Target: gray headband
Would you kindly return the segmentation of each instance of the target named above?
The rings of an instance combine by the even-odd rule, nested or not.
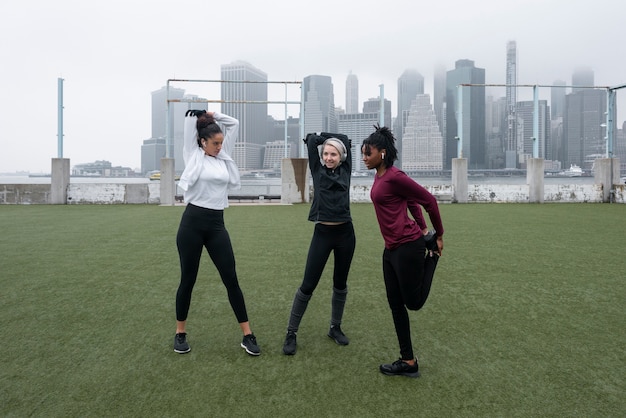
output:
[[[322,159],[323,151],[324,146],[328,144],[328,145],[332,145],[334,147],[339,151],[340,157],[340,161],[343,162],[346,160],[347,156],[347,152],[346,148],[344,144],[341,140],[338,139],[333,137],[334,138],[330,138],[326,139],[320,148],[320,159]]]

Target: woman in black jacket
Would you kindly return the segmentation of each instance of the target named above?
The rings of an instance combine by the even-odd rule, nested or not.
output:
[[[308,135],[304,141],[308,146],[309,164],[314,186],[314,193],[308,220],[315,222],[314,232],[309,249],[303,280],[295,294],[283,349],[284,354],[291,355],[296,353],[296,335],[302,318],[313,293],[319,282],[330,253],[334,251],[333,291],[331,301],[331,318],[328,336],[340,345],[348,345],[349,340],[340,328],[347,294],[347,279],[354,252],[356,241],[350,211],[350,187],[352,160],[349,140],[346,135],[322,133]]]

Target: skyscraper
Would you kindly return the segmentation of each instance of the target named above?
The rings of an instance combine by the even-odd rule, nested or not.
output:
[[[518,144],[517,126],[516,106],[517,104],[517,56],[516,41],[509,41],[507,44],[506,67],[506,113],[506,129],[505,133],[506,137],[505,142],[506,168],[516,168],[518,159],[517,154],[518,150],[522,148],[522,144]]]
[[[517,117],[519,121],[518,126],[523,143],[522,148],[522,154],[520,161],[525,161],[533,157],[534,138],[534,101],[521,101],[517,103]],[[537,139],[538,143],[538,158],[546,159],[546,148],[549,144],[551,127],[550,120],[550,109],[546,100],[539,100],[539,109],[538,126],[539,130]]]
[[[555,80],[551,89],[551,99],[550,103],[551,111],[551,119],[563,118],[564,113],[566,90],[566,82],[561,80]]]
[[[152,123],[152,138],[166,138],[166,125],[167,99],[168,95],[166,86],[163,86],[162,88],[151,93],[152,98],[151,103],[152,113],[151,111]],[[169,86],[169,99],[171,100],[182,99],[185,93],[184,89]],[[169,121],[170,139],[172,139],[174,135],[174,118],[180,115],[170,109]],[[181,121],[184,119],[184,115],[178,119]],[[173,103],[169,103],[171,108]]]
[[[168,96],[166,85],[160,89],[152,92],[152,137],[144,142],[142,149],[142,172],[146,172],[160,169],[160,159],[166,157],[166,128],[167,100]],[[182,153],[184,116],[186,111],[191,108],[200,109],[207,109],[207,103],[170,102],[169,107],[169,157],[174,158],[176,172],[181,173],[185,167]],[[184,89],[169,86],[169,100],[193,100],[199,98],[194,95],[186,95]]]
[[[462,59],[455,62],[455,69],[447,72],[446,81],[446,134],[444,168],[451,169],[452,159],[458,157],[457,150],[458,133],[462,131],[462,151],[463,157],[468,159],[468,169],[485,169],[485,150],[486,146],[485,123],[485,86],[463,87],[463,126],[458,126],[457,113],[459,104],[457,99],[458,91],[457,87],[461,84],[485,84],[485,69],[474,67],[474,60]]]
[[[363,113],[376,113],[379,117],[380,121],[380,97],[375,98],[371,98],[363,103]],[[383,108],[383,125],[388,127],[391,126],[392,120],[391,103],[388,99],[384,99]]]
[[[441,134],[435,113],[431,104],[429,95],[419,94],[414,101],[409,111],[403,137],[403,152],[402,169],[406,171],[425,170],[431,170],[440,171],[443,167],[443,138]]]
[[[355,113],[359,113],[358,104],[359,103],[358,80],[357,76],[350,72],[346,80],[346,113],[350,114]]]
[[[338,132],[346,135],[351,139],[352,147],[353,171],[367,171],[362,161],[361,154],[360,145],[363,139],[369,136],[373,131],[373,127],[379,120],[379,112],[370,112],[366,113],[343,114],[338,115]]]
[[[304,129],[305,134],[315,132],[337,132],[337,120],[335,112],[334,93],[331,77],[320,75],[311,75],[304,78],[303,83]]]
[[[397,86],[397,114],[396,123],[394,129],[394,135],[397,140],[398,157],[400,164],[402,160],[402,142],[403,132],[407,122],[409,111],[413,102],[416,98],[418,94],[424,94],[424,78],[416,69],[406,69],[398,79]]]
[[[434,70],[433,101],[433,108],[443,137],[445,137],[445,110],[444,106],[446,98],[446,70],[444,65],[437,65]]]
[[[268,139],[268,110],[267,103],[268,97],[267,74],[249,63],[242,61],[236,61],[221,66],[221,79],[225,82],[221,83],[222,112],[238,119],[240,123],[239,133],[233,157],[241,170],[260,169],[262,163],[261,159],[262,149]],[[243,103],[245,102],[257,102],[255,103]]]
[[[593,70],[589,67],[579,67],[573,72],[572,77],[572,93],[577,92],[586,89],[582,88],[577,88],[577,86],[582,87],[590,87],[594,86],[594,74]]]
[[[606,153],[606,143],[602,124],[606,123],[607,99],[607,91],[602,89],[580,89],[580,90],[567,95],[563,128],[563,147],[561,154],[565,168],[572,164],[576,164],[586,170],[591,170],[595,159],[604,157]]]

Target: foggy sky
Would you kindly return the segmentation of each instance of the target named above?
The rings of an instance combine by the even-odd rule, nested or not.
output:
[[[516,40],[518,51],[518,84],[551,84],[558,79],[571,83],[572,72],[579,67],[590,67],[595,73],[595,85],[610,86],[626,84],[626,57],[623,28],[626,3],[606,0],[535,0],[466,2],[461,0],[418,2],[413,0],[296,2],[283,0],[264,2],[245,0],[227,2],[186,2],[130,0],[101,2],[32,0],[28,2],[6,1],[0,5],[0,74],[4,83],[0,111],[0,173],[17,171],[50,172],[50,159],[57,156],[57,78],[64,78],[64,156],[72,165],[105,159],[117,166],[140,167],[140,146],[151,134],[151,92],[160,89],[170,78],[219,80],[221,65],[242,59],[267,73],[269,81],[299,81],[311,74],[332,76],[336,105],[345,108],[345,80],[350,71],[359,78],[359,103],[378,96],[381,83],[396,115],[396,79],[409,67],[425,76],[426,92],[432,96],[432,71],[438,64],[452,70],[457,59],[470,59],[486,71],[486,83],[505,83],[506,42]],[[191,93],[219,99],[218,90],[198,84],[175,84]],[[626,117],[626,88],[617,93],[618,129]],[[518,91],[518,100],[531,100],[532,92]],[[549,99],[549,89],[540,90],[540,99]],[[283,109],[269,109],[282,119]],[[490,92],[496,96],[505,96],[503,90]],[[218,105],[210,105],[210,110],[219,110]]]

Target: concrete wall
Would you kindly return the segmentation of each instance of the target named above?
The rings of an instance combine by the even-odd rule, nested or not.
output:
[[[511,185],[501,184],[495,185],[481,184],[479,185],[468,185],[468,203],[529,203],[529,185]],[[582,185],[562,184],[564,185],[545,185],[543,201],[547,203],[603,203],[603,185],[592,184]],[[438,198],[439,203],[446,203],[453,202],[453,187],[449,185],[428,186],[423,186]],[[370,186],[353,186],[351,192],[351,202],[371,202],[369,195]],[[626,185],[616,185],[615,203],[626,203],[624,197]]]
[[[90,183],[71,183],[68,187],[68,204],[160,204],[160,182],[151,182],[146,184]],[[480,185],[468,185],[468,203],[529,203],[529,185],[496,185],[482,184]],[[577,185],[564,184],[560,185],[544,185],[544,203],[600,203],[604,201],[604,191],[602,185],[596,184]],[[51,186],[47,184],[0,184],[0,204],[51,204]],[[436,196],[441,203],[453,202],[453,185],[425,185],[426,189]],[[371,202],[369,195],[371,185],[353,185],[350,193],[352,202]],[[614,203],[626,203],[626,185],[614,185]],[[306,189],[297,191],[298,198],[311,196],[312,185],[307,184]]]

